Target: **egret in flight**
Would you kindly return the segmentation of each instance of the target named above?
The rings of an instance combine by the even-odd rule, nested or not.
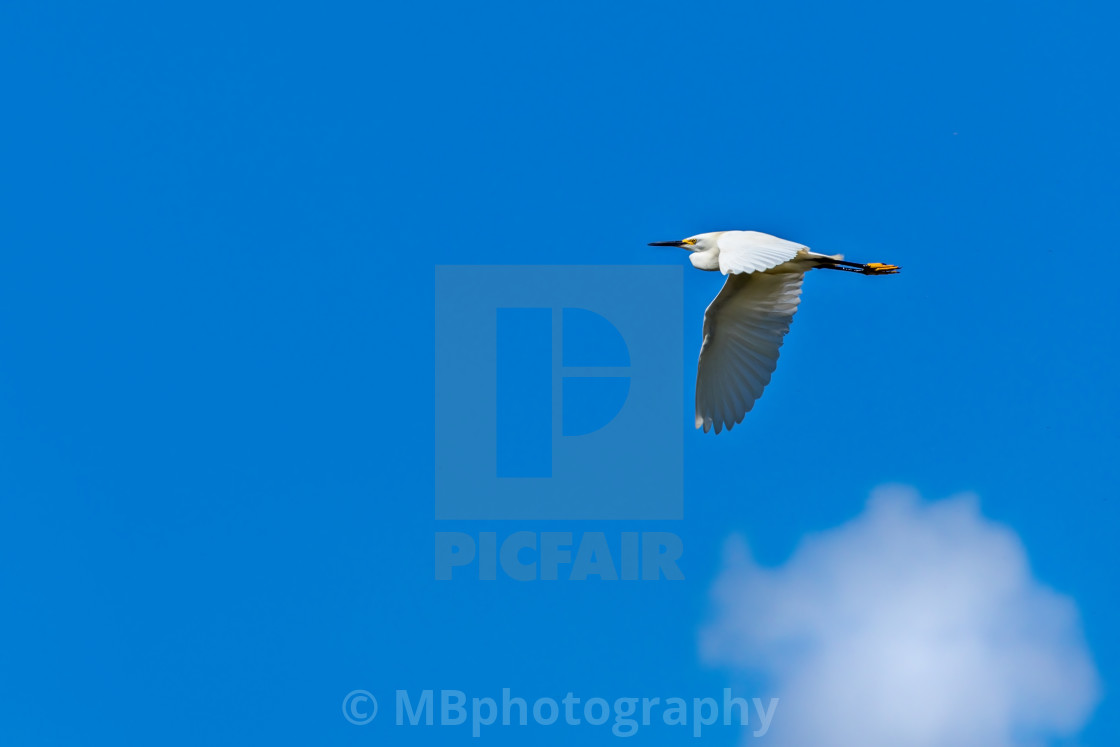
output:
[[[826,255],[811,251],[805,246],[756,231],[720,231],[699,234],[679,241],[654,242],[649,245],[688,248],[692,265],[700,270],[721,272],[728,277],[723,287],[706,310],[696,384],[695,425],[707,432],[713,428],[717,434],[738,424],[762,394],[776,366],[780,348],[799,303],[804,273],[818,268],[872,275],[897,274],[899,266],[880,263],[860,264],[843,261],[843,255]]]

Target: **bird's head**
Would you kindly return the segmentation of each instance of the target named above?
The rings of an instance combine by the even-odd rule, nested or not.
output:
[[[715,247],[718,237],[726,231],[718,231],[699,234],[692,236],[682,240],[662,242],[651,242],[649,246],[666,246],[684,248],[689,250],[698,252],[707,250]]]

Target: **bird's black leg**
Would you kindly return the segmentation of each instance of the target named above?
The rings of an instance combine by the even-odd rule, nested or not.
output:
[[[900,267],[893,265],[889,265],[881,263],[860,264],[828,259],[830,260],[823,260],[818,266],[825,269],[830,269],[851,272],[868,275],[897,274]]]
[[[831,261],[827,263],[822,263],[818,265],[819,268],[858,273],[863,274],[862,265],[856,265],[852,263],[838,263],[834,261]]]

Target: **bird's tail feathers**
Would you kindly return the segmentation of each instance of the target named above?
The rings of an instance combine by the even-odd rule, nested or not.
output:
[[[845,255],[841,254],[829,255],[810,251],[805,254],[808,258],[824,264],[828,264],[834,261],[843,261]]]

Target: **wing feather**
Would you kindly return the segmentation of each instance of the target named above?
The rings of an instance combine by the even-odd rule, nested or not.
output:
[[[703,341],[698,368],[696,394],[696,426],[707,432],[713,428],[718,433],[739,423],[762,394],[776,366],[780,348],[799,304],[804,272],[733,274],[728,277],[723,288],[706,310],[703,329]]]
[[[728,231],[721,235],[717,241],[720,271],[725,275],[745,273],[762,272],[795,258],[799,252],[807,247],[766,234],[752,231]]]

